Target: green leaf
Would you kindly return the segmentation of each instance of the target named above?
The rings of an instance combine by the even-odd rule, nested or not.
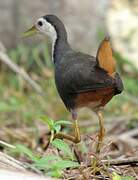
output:
[[[55,133],[59,133],[61,129],[61,125],[57,125],[59,124],[55,125],[54,126],[54,130],[57,132]]]
[[[117,174],[118,173],[113,172],[112,177],[113,175],[113,180],[123,180],[120,178],[122,177]]]
[[[72,124],[72,122],[63,120],[58,120],[60,121],[56,121],[54,124],[54,131],[55,129],[56,133],[59,133],[61,129],[61,125],[68,125]]]
[[[71,125],[72,123],[72,122],[64,120],[58,120],[60,121],[56,121],[55,124],[56,125]]]
[[[68,144],[63,141],[64,140],[59,139],[55,139],[52,143],[52,145],[56,147],[57,149],[61,150],[64,154],[69,156],[72,160],[73,159],[73,155],[71,150]]]
[[[122,177],[122,180],[135,180],[134,177],[129,176],[126,176]]]
[[[70,168],[74,168],[79,167],[79,163],[77,162],[72,161],[68,160],[61,160],[57,161],[54,165],[54,168],[62,170],[63,169]]]
[[[48,155],[47,157],[43,157],[36,161],[35,160],[35,164],[34,162],[33,165],[34,166],[40,170],[51,169],[52,163],[53,160],[55,163],[55,159],[56,161],[61,159],[59,158],[61,157],[54,155]]]
[[[45,174],[48,176],[53,177],[57,177],[58,178],[62,176],[62,171],[57,169],[51,171]]]
[[[51,119],[46,116],[42,116],[41,115],[40,120],[47,124],[50,130],[50,131],[54,129],[54,120]]]
[[[113,175],[113,180],[134,180],[134,178],[129,176],[121,176],[114,172],[113,171],[112,177]]]
[[[16,150],[21,153],[23,153],[23,154],[28,156],[32,161],[37,161],[38,159],[29,148],[28,148],[23,145],[19,144],[16,145]]]

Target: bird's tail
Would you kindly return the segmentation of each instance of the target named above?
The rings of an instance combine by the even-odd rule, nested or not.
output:
[[[113,77],[115,76],[116,64],[115,60],[112,53],[112,50],[109,37],[105,37],[103,41],[101,43],[98,49],[96,58],[98,63],[98,66],[102,68],[106,71],[107,71],[108,74]]]
[[[123,83],[118,72],[117,74],[116,72],[115,77],[115,95],[120,94],[124,89]]]

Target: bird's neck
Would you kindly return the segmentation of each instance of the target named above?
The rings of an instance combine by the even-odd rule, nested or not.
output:
[[[52,39],[52,58],[54,63],[55,63],[59,62],[62,58],[64,54],[65,54],[69,51],[71,50],[70,46],[67,40],[67,34],[64,26],[59,28],[56,27],[55,30],[55,34]]]

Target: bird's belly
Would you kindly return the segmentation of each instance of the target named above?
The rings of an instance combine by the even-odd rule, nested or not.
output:
[[[89,108],[93,110],[94,110],[101,106],[101,101],[103,100],[99,100],[95,101],[82,101],[78,103],[77,101],[76,106],[77,109],[85,107]]]
[[[106,89],[102,89],[88,92],[81,93],[78,95],[77,96],[75,100],[75,104],[76,108],[87,107],[91,109],[96,110],[97,108],[104,107],[104,105],[108,103],[110,101],[114,94],[114,92],[112,88],[104,88]]]
[[[89,102],[90,103],[86,104],[86,108],[87,107],[91,109],[97,109],[95,108],[100,107],[101,103],[101,100],[97,101]],[[85,107],[85,106],[84,105],[84,107]]]

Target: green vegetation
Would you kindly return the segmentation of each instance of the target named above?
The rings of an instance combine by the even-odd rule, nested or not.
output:
[[[115,173],[113,173],[113,180],[134,180],[134,178],[129,176],[127,176],[123,177]]]
[[[44,172],[44,174],[49,175],[55,177],[61,177],[64,169],[69,168],[75,168],[79,167],[78,161],[77,163],[74,158],[70,148],[67,143],[66,143],[62,140],[56,139],[52,141],[52,145],[55,149],[56,148],[62,152],[62,156],[57,155],[53,154],[50,154],[46,156],[42,157],[38,155],[36,155],[28,148],[22,145],[18,144],[14,150],[14,152],[22,154],[29,158],[32,162],[31,164],[27,164],[28,167],[32,169],[35,169],[33,168],[40,170]]]
[[[57,155],[53,154],[50,154],[46,156],[42,157],[33,153],[31,150],[23,145],[19,144],[16,145],[14,150],[11,151],[15,151],[13,152],[17,154],[17,153],[21,154],[25,156],[30,160],[31,160],[31,164],[28,163],[25,165],[29,167],[27,168],[36,169],[44,172],[44,174],[49,175],[55,177],[61,177],[64,169],[69,168],[75,168],[79,167],[78,161],[77,163],[73,157],[73,153],[72,153],[70,148],[68,145],[68,144],[61,140],[57,139],[55,139],[54,141],[53,139],[52,145],[63,153],[62,156]]]

